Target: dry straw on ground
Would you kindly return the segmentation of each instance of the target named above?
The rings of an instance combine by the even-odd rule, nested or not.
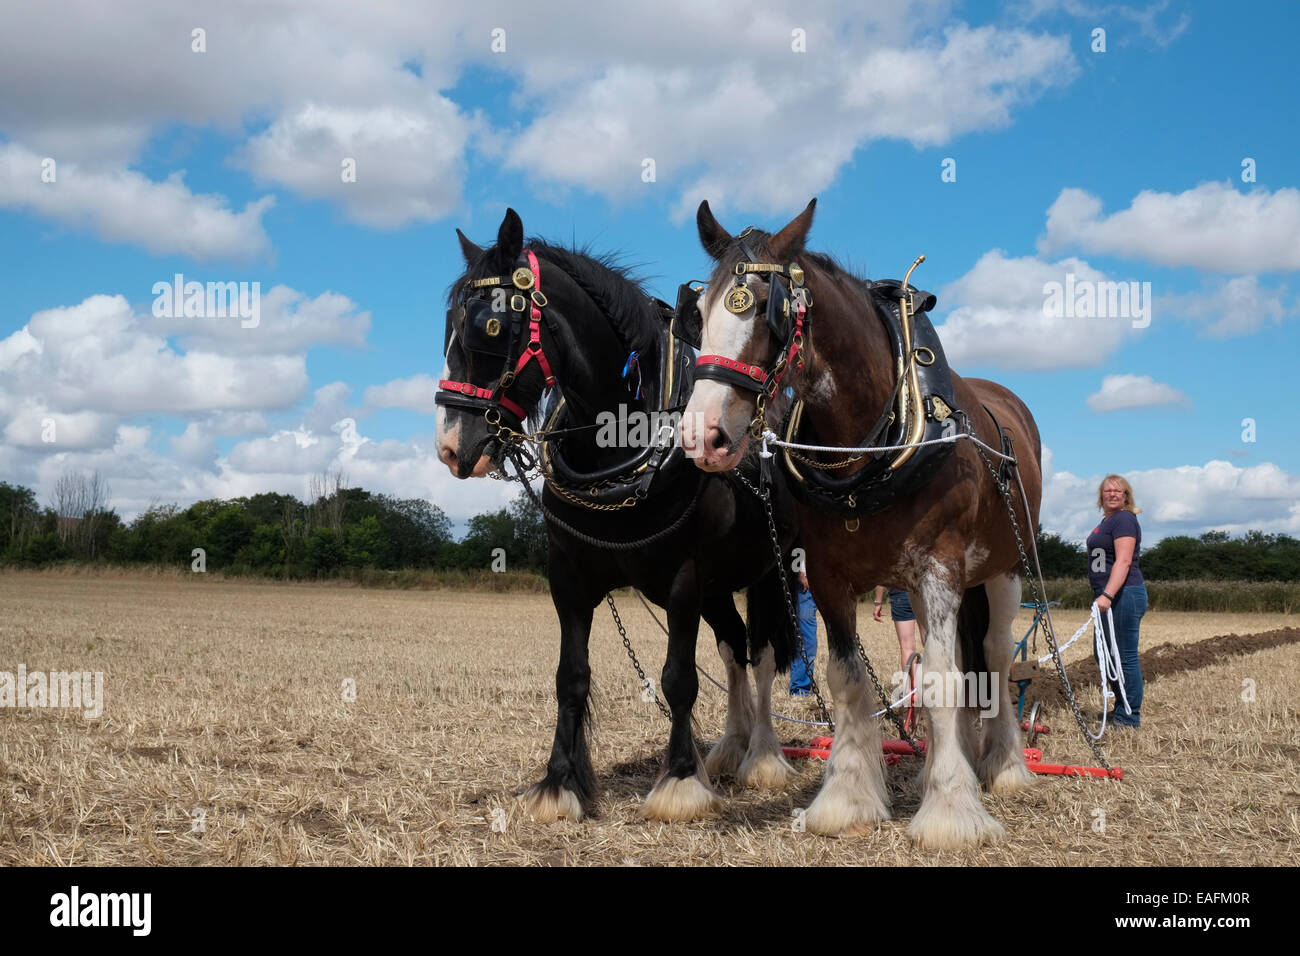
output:
[[[726,808],[713,820],[683,825],[646,824],[636,811],[658,770],[666,726],[639,690],[605,609],[597,608],[592,644],[597,731],[592,755],[603,790],[595,820],[542,826],[526,819],[511,794],[540,777],[553,731],[557,625],[545,595],[362,590],[189,578],[0,573],[0,669],[104,671],[106,703],[98,721],[65,710],[0,708],[0,864],[782,864],[1164,864],[1245,865],[1294,863],[1300,840],[1300,644],[1286,643],[1162,675],[1149,684],[1141,734],[1106,734],[1105,749],[1128,776],[1121,782],[1043,777],[1023,796],[984,799],[1009,834],[998,846],[927,855],[910,846],[904,831],[918,804],[914,759],[889,769],[895,818],[870,835],[830,840],[794,831],[790,812],[808,804],[821,778],[820,761],[800,761],[800,775],[784,793],[749,792],[718,781]],[[1190,645],[1215,635],[1256,633],[1296,624],[1295,616],[1161,613],[1143,622],[1143,647]],[[629,594],[619,605],[649,673],[661,666],[665,639]],[[1090,754],[1059,708],[1043,745],[1051,762],[1089,762]],[[897,667],[892,627],[871,622],[865,607],[858,628],[880,670]],[[709,740],[721,731],[724,698],[704,680],[697,712],[700,735]],[[710,633],[702,626],[698,660],[707,671],[721,675]],[[777,691],[778,709],[811,717],[809,707]],[[1058,629],[1069,635],[1085,612],[1059,613]],[[788,743],[807,737],[807,730],[785,723],[778,731]],[[356,701],[344,700],[344,681],[355,681]],[[1077,644],[1067,660],[1082,661],[1089,653]],[[1254,701],[1242,700],[1246,680],[1253,681]]]

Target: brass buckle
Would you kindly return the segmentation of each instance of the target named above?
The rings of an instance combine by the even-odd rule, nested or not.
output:
[[[510,304],[511,310],[515,312],[524,312],[527,306],[527,301],[523,295],[517,293],[511,296]]]
[[[548,300],[544,294],[539,290],[535,289],[529,294],[534,304],[540,309],[548,307]]]

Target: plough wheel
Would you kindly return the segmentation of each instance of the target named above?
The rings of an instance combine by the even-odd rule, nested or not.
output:
[[[1041,700],[1035,700],[1031,709],[1028,720],[1028,725],[1026,733],[1026,746],[1031,748],[1035,746],[1039,731],[1038,717],[1040,712],[1041,704]]]

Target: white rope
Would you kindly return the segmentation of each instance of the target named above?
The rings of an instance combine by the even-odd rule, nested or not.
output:
[[[892,703],[887,707],[879,710],[872,715],[873,718],[882,716],[890,710],[895,709],[903,704],[916,695],[917,688],[913,687],[911,691],[898,700]]]
[[[1093,623],[1093,618],[1091,615],[1068,641],[1058,647],[1058,652],[1063,652],[1076,641]],[[1041,665],[1054,658],[1051,651],[1037,659],[1037,663]]]
[[[896,451],[933,445],[951,443],[963,438],[970,440],[997,457],[1007,461],[1015,461],[1014,457],[992,448],[970,433],[959,432],[940,438],[899,445],[884,446],[853,447],[812,445],[787,442],[778,439],[777,435],[769,429],[763,432],[762,441],[761,457],[770,458],[775,453],[769,450],[768,445],[804,451],[855,453],[882,452]]]
[[[1091,626],[1093,630],[1094,649],[1099,665],[1099,675],[1102,692],[1101,726],[1097,733],[1087,732],[1096,741],[1104,734],[1110,701],[1116,696],[1108,687],[1112,681],[1118,684],[1125,714],[1131,715],[1132,711],[1127,698],[1122,669],[1114,627],[1113,613],[1110,607],[1105,611],[1108,628],[1103,627],[1100,609],[1095,601],[1091,607],[1090,616],[1066,643],[1059,646],[1059,651],[1063,652],[1080,637]],[[1042,664],[1053,658],[1049,653],[1037,659]]]
[[[772,710],[772,716],[789,722],[808,726],[823,727],[830,727],[832,723],[825,721],[819,721],[802,719],[788,716]]]
[[[1122,668],[1115,632],[1112,609],[1108,608],[1106,612],[1109,635],[1109,648],[1106,640],[1107,632],[1102,626],[1099,608],[1094,601],[1092,608],[1095,625],[1094,632],[1096,656],[1099,662],[1102,696],[1101,729],[1092,739],[1099,739],[1104,732],[1106,721],[1109,711],[1109,701],[1116,696],[1109,689],[1109,684],[1112,680],[1119,685],[1120,695],[1126,715],[1131,715],[1132,711],[1128,702],[1124,684]]]

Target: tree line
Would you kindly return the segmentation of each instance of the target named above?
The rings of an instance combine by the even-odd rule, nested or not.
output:
[[[454,539],[449,518],[437,505],[420,498],[403,499],[347,486],[338,472],[313,477],[306,502],[288,494],[270,493],[227,499],[206,499],[187,506],[153,504],[127,524],[109,505],[110,490],[97,474],[67,473],[56,482],[51,502],[42,508],[31,488],[0,482],[0,565],[39,566],[66,560],[191,567],[200,548],[206,568],[287,578],[320,577],[355,569],[513,570],[545,573],[547,538],[544,519],[522,490],[509,507],[473,516],[462,539]],[[1286,535],[1251,531],[1236,539],[1219,530],[1197,536],[1172,536],[1141,552],[1139,565],[1146,580],[1300,581],[1300,540]],[[1043,573],[1046,578],[1085,578],[1089,560],[1083,545],[1037,528],[1037,545]]]
[[[1197,536],[1173,536],[1162,539],[1156,546],[1142,548],[1139,557],[1139,567],[1145,580],[1163,581],[1202,580],[1274,582],[1300,580],[1300,539],[1283,534],[1269,534],[1251,530],[1236,539],[1223,531],[1210,531]],[[1038,530],[1038,550],[1044,576],[1048,578],[1074,578],[1086,576],[1090,558],[1082,544],[1066,540],[1055,534],[1045,534],[1040,526]]]
[[[70,474],[57,482],[52,501],[42,508],[32,489],[0,481],[0,565],[39,566],[70,560],[192,568],[198,558],[207,569],[289,578],[322,577],[356,568],[462,570],[494,568],[545,573],[546,531],[541,515],[523,492],[506,508],[473,516],[462,539],[454,539],[450,520],[439,506],[420,498],[403,499],[345,486],[341,474],[313,477],[307,502],[288,494],[270,493],[227,499],[206,499],[187,506],[152,504],[128,524],[108,505],[108,488],[98,475]]]

